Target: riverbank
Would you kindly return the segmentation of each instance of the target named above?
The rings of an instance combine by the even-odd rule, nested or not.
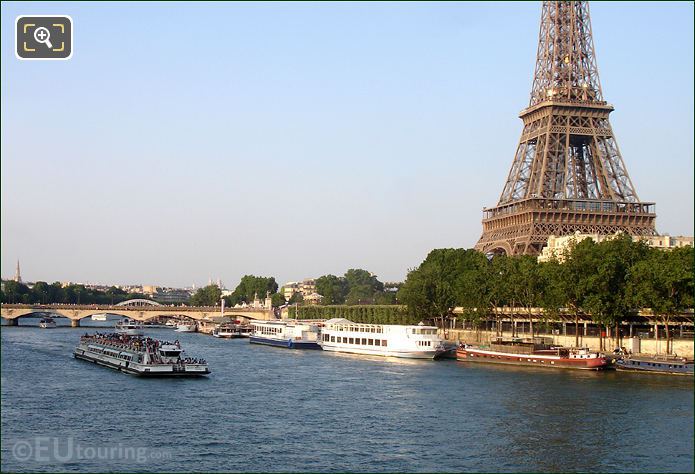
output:
[[[605,347],[610,348],[609,351],[616,347],[626,347],[635,353],[648,354],[666,354],[666,341],[662,339],[656,339],[633,337],[623,337],[620,343],[613,337],[604,337]],[[512,331],[503,331],[499,334],[495,331],[485,330],[448,329],[439,331],[440,336],[450,341],[457,341],[472,344],[484,344],[495,338],[500,334],[505,338],[512,338]],[[691,339],[675,339],[671,341],[672,353],[691,359],[694,357],[695,342]],[[547,334],[536,334],[540,337],[552,338],[553,344],[564,346],[575,346],[575,335]],[[596,336],[587,336],[579,335],[579,346],[586,347],[598,351],[600,347],[600,338]],[[525,333],[524,337],[529,336]]]

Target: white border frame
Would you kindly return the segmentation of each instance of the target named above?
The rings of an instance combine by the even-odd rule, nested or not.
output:
[[[22,60],[27,60],[34,61],[32,60],[43,61],[47,60],[52,61],[56,60],[58,61],[71,59],[74,53],[74,21],[70,15],[60,14],[47,15],[20,15],[16,17],[15,24],[14,36],[15,42],[15,55],[17,59]],[[17,36],[17,28],[19,20],[27,17],[61,17],[69,19],[71,25],[70,34],[71,51],[69,56],[62,58],[25,58],[21,57],[18,53]]]

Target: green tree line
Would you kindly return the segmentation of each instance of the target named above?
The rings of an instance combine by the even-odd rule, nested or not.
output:
[[[366,304],[387,305],[396,304],[396,293],[392,291],[386,291],[383,283],[374,275],[367,270],[359,269],[350,269],[341,277],[330,274],[322,276],[316,279],[316,292],[323,296],[322,305],[361,305]]]
[[[407,308],[401,305],[317,305],[315,306],[302,306],[289,308],[289,317],[293,319],[321,319],[344,318],[354,322],[362,323],[381,324],[417,324],[421,319],[408,312]]]
[[[11,280],[1,282],[3,287],[0,293],[0,302],[11,304],[101,304],[106,305],[115,304],[129,299],[144,298],[142,294],[129,294],[118,288],[113,286],[105,291],[87,288],[83,285],[77,284],[71,284],[64,287],[60,282],[49,283],[42,281],[37,281],[31,289],[27,285]]]
[[[280,306],[285,304],[284,296],[278,292],[278,285],[274,277],[263,277],[251,275],[245,275],[241,280],[231,295],[225,297],[225,305],[229,307],[244,303],[252,303],[256,296],[263,302],[270,292],[273,306]],[[199,289],[190,299],[190,305],[195,306],[215,306],[220,304],[221,300],[222,290],[216,285],[212,284]]]
[[[534,308],[543,308],[545,317],[549,318],[561,312],[573,314],[577,327],[579,317],[590,318],[601,326],[618,328],[621,322],[633,320],[641,308],[651,308],[654,313],[667,327],[673,316],[693,307],[693,268],[694,252],[692,247],[684,247],[666,251],[650,247],[645,243],[623,235],[597,243],[590,239],[585,239],[573,245],[558,259],[540,263],[532,256],[499,256],[489,259],[482,253],[469,249],[438,249],[431,251],[423,262],[409,273],[398,293],[398,300],[407,305],[408,312],[416,319],[443,319],[452,317],[453,307],[463,307],[463,317],[475,323],[484,317],[494,316],[497,309],[507,306],[521,308],[530,315]],[[670,334],[667,329],[667,347]]]

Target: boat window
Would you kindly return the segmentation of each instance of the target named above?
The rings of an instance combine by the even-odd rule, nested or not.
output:
[[[368,339],[368,345],[374,345],[374,340],[372,339]]]
[[[382,340],[382,346],[387,346],[387,340]]]
[[[380,340],[376,339],[375,338],[374,342],[376,346],[380,346]]]
[[[367,340],[366,338],[362,338],[362,345],[367,345]]]
[[[350,344],[354,344],[354,338],[349,338],[349,342]]]
[[[335,336],[330,336],[330,342],[335,342]]]

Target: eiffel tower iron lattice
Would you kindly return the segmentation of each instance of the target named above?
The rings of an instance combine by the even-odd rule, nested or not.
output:
[[[475,248],[486,253],[538,254],[551,235],[566,235],[575,233],[612,234],[619,231],[632,235],[656,235],[654,203],[640,202],[621,155],[608,118],[614,108],[604,100],[599,78],[591,30],[588,1],[543,1],[537,56],[529,106],[520,113],[524,126],[511,168],[497,206],[484,209],[483,233]]]

